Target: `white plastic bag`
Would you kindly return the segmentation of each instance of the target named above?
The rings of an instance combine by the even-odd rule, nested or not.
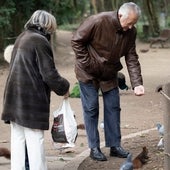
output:
[[[54,120],[51,131],[53,140],[55,142],[55,146],[59,148],[62,147],[62,148],[67,147],[73,147],[75,146],[75,142],[77,135],[77,124],[74,115],[74,111],[72,110],[68,99],[64,99],[62,103],[59,108],[55,111],[53,112],[54,118]],[[62,122],[56,124],[55,121],[56,118],[61,118],[61,120]],[[63,140],[59,140],[59,142],[56,137],[57,137],[58,134]],[[64,132],[66,140],[64,140],[64,135],[63,134]]]

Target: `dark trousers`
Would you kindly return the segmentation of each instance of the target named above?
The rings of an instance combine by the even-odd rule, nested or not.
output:
[[[85,83],[79,82],[80,86],[80,92],[83,109],[84,120],[85,124],[88,142],[89,148],[100,147],[100,140],[98,128],[99,110],[99,100],[98,89],[96,89],[92,82],[88,83]],[[120,146],[121,135],[120,128],[120,102],[119,89],[115,88],[107,92],[102,93],[103,98],[104,110],[104,123],[105,143],[106,147],[119,146]]]

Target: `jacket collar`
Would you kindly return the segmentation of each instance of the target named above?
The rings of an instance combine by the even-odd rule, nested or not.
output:
[[[121,26],[118,15],[118,11],[114,11],[113,18],[113,22],[116,29],[116,32],[122,34],[123,32],[123,28]]]
[[[33,31],[42,35],[46,37],[49,42],[51,37],[50,34],[46,33],[46,32],[42,27],[34,25],[30,25],[27,29]]]

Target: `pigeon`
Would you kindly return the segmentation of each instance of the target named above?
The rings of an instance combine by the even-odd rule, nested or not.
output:
[[[121,90],[126,90],[124,89],[128,90],[130,88],[126,85],[126,81],[125,76],[123,73],[119,72],[118,72],[118,85]]]
[[[103,119],[100,123],[100,125],[99,125],[101,129],[104,129],[104,122]]]
[[[159,123],[157,123],[156,126],[158,131],[160,135],[160,136],[164,136],[164,125],[162,125]]]
[[[121,165],[120,170],[133,170],[132,156],[131,152],[130,154],[128,154],[126,161]]]
[[[161,137],[157,145],[159,151],[160,150],[164,150],[164,141],[163,137]]]

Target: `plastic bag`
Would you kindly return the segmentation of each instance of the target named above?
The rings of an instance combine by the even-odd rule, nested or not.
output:
[[[66,138],[64,127],[64,125],[63,114],[60,114],[56,117],[54,117],[53,123],[51,131],[52,137],[54,142],[65,143],[67,143],[68,142]]]
[[[53,112],[54,118],[53,124],[51,130],[52,138],[55,143],[55,147],[59,148],[62,147],[62,148],[67,147],[73,147],[75,146],[74,142],[75,143],[78,131],[77,130],[77,124],[74,115],[74,111],[72,110],[69,102],[68,99],[64,99],[63,102],[57,110]]]

